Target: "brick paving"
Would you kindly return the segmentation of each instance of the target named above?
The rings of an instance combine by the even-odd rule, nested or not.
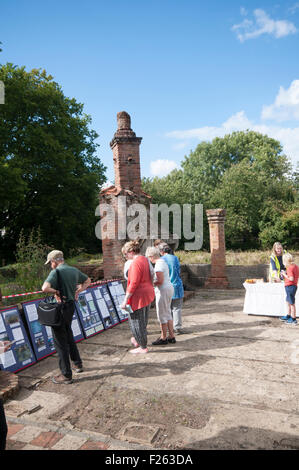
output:
[[[11,422],[8,417],[8,432],[6,450],[105,450],[109,449],[109,445],[101,440],[92,440],[89,436],[84,433],[80,433],[76,432],[76,434],[66,431],[68,430],[50,431],[45,431],[46,424],[38,426],[27,424],[18,424]]]
[[[133,357],[129,354],[131,333],[127,322],[79,344],[85,366],[85,371],[74,378],[74,385],[55,386],[49,378],[57,371],[57,357],[51,356],[18,374],[20,388],[14,400],[9,399],[4,402],[8,424],[7,450],[100,450],[102,456],[115,450],[204,449],[261,449],[274,450],[299,449],[298,379],[298,329],[283,324],[276,318],[248,316],[242,312],[244,297],[243,291],[201,291],[189,299],[183,310],[185,334],[178,336],[176,347],[152,348],[146,357]],[[143,402],[151,396],[170,400],[170,404],[179,400],[183,407],[188,406],[198,421],[194,424],[179,419],[170,426],[161,425],[162,431],[155,441],[145,440],[140,445],[141,432],[131,434],[125,431],[129,422],[136,422],[136,428],[141,425],[160,425],[156,420],[157,414],[147,411],[147,421],[123,408],[121,399],[124,394],[130,399],[135,390]],[[114,425],[113,433],[102,423],[98,399],[104,399],[112,411],[108,417]],[[150,341],[156,339],[159,329],[153,310],[149,322]],[[173,413],[173,407],[169,407],[169,413]]]

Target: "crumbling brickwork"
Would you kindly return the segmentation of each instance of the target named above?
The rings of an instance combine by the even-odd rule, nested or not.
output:
[[[123,277],[123,270],[124,260],[122,256],[121,249],[127,239],[119,239],[118,232],[118,222],[121,218],[126,216],[127,209],[132,203],[137,203],[149,206],[152,198],[141,190],[140,155],[139,149],[142,138],[135,135],[131,128],[131,119],[128,113],[122,111],[117,114],[117,121],[118,127],[110,144],[113,154],[115,181],[114,185],[101,191],[100,196],[100,203],[106,203],[114,210],[115,218],[115,232],[110,234],[102,240],[104,275],[105,279],[110,279],[119,277]],[[126,196],[126,207],[119,210],[120,205],[119,200],[120,196]]]

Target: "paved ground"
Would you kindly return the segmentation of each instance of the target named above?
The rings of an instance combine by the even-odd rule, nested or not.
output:
[[[57,355],[51,356],[18,374],[21,388],[17,396],[5,404],[9,426],[8,449],[182,449],[299,449],[299,414],[298,410],[299,388],[299,328],[285,325],[275,318],[245,315],[242,311],[244,298],[244,290],[214,291],[200,290],[195,296],[184,303],[183,318],[186,334],[177,336],[177,344],[150,348],[149,354],[136,357],[130,353],[130,333],[128,321],[78,344],[85,368],[83,373],[75,375],[73,385],[54,385],[49,379],[57,371]],[[157,338],[160,330],[152,308],[149,325],[149,342]]]

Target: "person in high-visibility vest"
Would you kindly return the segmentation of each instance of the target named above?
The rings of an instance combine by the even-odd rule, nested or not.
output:
[[[273,246],[272,255],[271,253],[270,259],[269,274],[269,278],[270,282],[280,282],[284,279],[283,278],[281,274],[281,271],[286,269],[285,268],[282,258],[283,256],[283,248],[280,242],[275,242]]]

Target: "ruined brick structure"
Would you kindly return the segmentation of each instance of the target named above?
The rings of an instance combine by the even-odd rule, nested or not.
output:
[[[142,138],[135,135],[131,128],[131,119],[128,113],[122,111],[117,114],[117,121],[118,127],[110,144],[113,153],[115,184],[101,191],[99,198],[101,207],[110,207],[113,211],[106,210],[105,219],[106,224],[101,224],[104,278],[109,279],[123,277],[123,271],[124,261],[121,250],[127,239],[127,227],[130,220],[135,219],[135,212],[131,218],[128,214],[128,208],[137,203],[142,204],[146,211],[146,226],[143,231],[143,237],[141,237],[142,253],[145,253],[146,247],[153,244],[150,234],[150,206],[153,198],[141,190],[140,157],[139,149]],[[207,210],[210,232],[211,262],[211,274],[205,283],[205,287],[218,288],[228,288],[228,281],[225,272],[225,245],[224,224],[226,211],[222,209]],[[173,249],[177,248],[178,240],[174,240],[173,236],[166,240]],[[156,239],[161,237],[161,229],[159,225]],[[115,224],[108,224],[112,217]]]
[[[228,281],[225,270],[226,269],[225,250],[225,236],[224,227],[226,211],[225,209],[212,209],[206,211],[209,224],[210,241],[211,261],[211,272],[210,277],[206,280],[205,285],[206,288],[228,288]]]
[[[117,114],[117,121],[118,127],[110,144],[113,154],[115,181],[114,185],[101,191],[100,196],[100,204],[103,203],[109,204],[114,210],[115,216],[115,232],[110,234],[108,232],[108,237],[102,240],[102,245],[104,264],[104,275],[105,279],[109,279],[119,277],[123,277],[123,269],[124,261],[122,256],[121,249],[126,241],[124,231],[124,225],[118,223],[126,218],[127,207],[135,203],[143,204],[145,206],[149,206],[152,198],[141,190],[140,157],[139,148],[142,138],[135,135],[131,128],[131,119],[128,113],[122,111]],[[126,208],[121,203],[120,196],[126,196]],[[143,242],[143,252],[149,243],[145,239]],[[123,238],[119,237],[118,231],[120,231]]]

